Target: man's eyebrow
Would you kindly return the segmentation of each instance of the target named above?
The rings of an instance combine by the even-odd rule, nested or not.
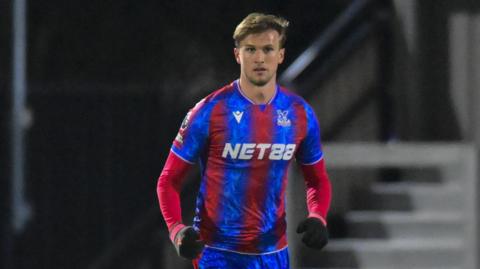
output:
[[[257,46],[261,48],[270,47],[274,47],[274,45],[272,44],[265,44],[267,45],[259,46]],[[242,46],[249,47],[256,47],[255,45],[251,44],[245,44]]]

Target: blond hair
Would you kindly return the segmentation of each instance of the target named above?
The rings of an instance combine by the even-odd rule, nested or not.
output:
[[[259,13],[251,13],[240,22],[234,31],[233,38],[235,42],[235,46],[238,47],[241,41],[249,35],[251,34],[255,34],[264,32],[268,30],[274,30],[278,32],[280,37],[280,47],[283,48],[286,40],[286,31],[289,23],[286,19],[274,15]]]

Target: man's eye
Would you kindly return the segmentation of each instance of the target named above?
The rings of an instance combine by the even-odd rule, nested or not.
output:
[[[266,47],[268,48],[264,48],[264,52],[266,53],[270,52],[274,50],[272,47]]]
[[[246,50],[248,52],[254,52],[255,50],[255,49],[251,47],[247,47]]]

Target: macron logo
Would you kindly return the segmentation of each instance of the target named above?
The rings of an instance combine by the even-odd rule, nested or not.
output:
[[[277,144],[257,143],[259,144],[251,143],[238,143],[233,145],[230,143],[226,143],[221,157],[225,158],[229,157],[232,159],[249,160],[253,158],[255,152],[258,152],[257,157],[260,160],[266,157],[271,160],[290,160],[295,152],[296,144]],[[267,149],[269,151],[267,154]]]
[[[243,115],[243,111],[236,111],[232,112],[232,113],[235,118],[238,124],[239,123],[240,123],[241,120]]]

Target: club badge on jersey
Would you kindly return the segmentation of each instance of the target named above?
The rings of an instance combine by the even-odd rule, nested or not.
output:
[[[289,110],[277,110],[277,116],[278,116],[277,120],[277,124],[278,126],[287,127],[291,126],[291,121],[287,118]]]

